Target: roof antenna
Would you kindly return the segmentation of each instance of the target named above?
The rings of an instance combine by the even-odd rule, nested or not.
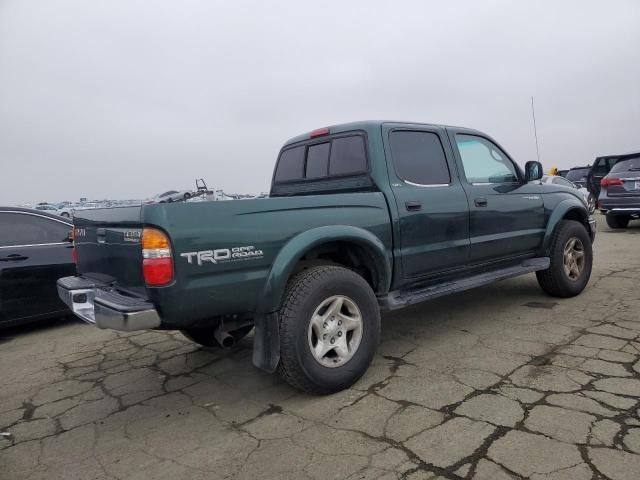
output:
[[[538,142],[536,123],[534,105],[534,98],[532,95],[531,100],[531,106],[533,123],[535,140],[536,145],[537,161],[540,162],[540,160]]]

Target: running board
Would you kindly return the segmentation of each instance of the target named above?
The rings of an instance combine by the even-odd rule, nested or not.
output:
[[[389,292],[389,294],[379,298],[379,303],[382,310],[393,310],[442,296],[463,291],[488,284],[496,281],[529,273],[549,268],[550,264],[550,259],[546,257],[528,259],[517,265],[470,276],[437,284],[410,290],[400,290]]]

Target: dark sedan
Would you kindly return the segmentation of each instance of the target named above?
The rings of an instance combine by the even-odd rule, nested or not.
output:
[[[640,155],[618,160],[601,182],[601,189],[598,201],[598,205],[602,213],[606,213],[607,224],[612,228],[625,228],[631,219],[640,219]]]
[[[72,225],[68,220],[43,211],[10,207],[0,207],[0,326],[9,326],[66,314],[69,310],[59,299],[57,292],[56,281],[59,277],[75,274],[75,268],[72,258],[72,244],[70,240]]]

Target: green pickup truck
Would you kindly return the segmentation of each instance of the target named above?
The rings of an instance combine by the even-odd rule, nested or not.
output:
[[[380,313],[533,271],[545,293],[563,298],[578,295],[590,279],[595,224],[579,191],[554,184],[541,184],[542,168],[540,162],[528,162],[523,171],[491,137],[472,129],[413,123],[367,121],[322,128],[291,139],[282,148],[273,174],[270,199],[159,204],[78,211],[74,219],[76,276],[58,279],[59,296],[80,318],[101,328],[129,331],[144,329],[176,329],[200,345],[230,347],[254,328],[253,363],[268,372],[278,370],[292,386],[316,394],[332,393],[352,385],[368,368],[380,336]]]

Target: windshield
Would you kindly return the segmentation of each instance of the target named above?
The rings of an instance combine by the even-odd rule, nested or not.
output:
[[[634,157],[618,161],[611,169],[610,173],[614,173],[628,171],[636,171],[640,170],[640,156]]]
[[[568,172],[566,176],[568,180],[573,182],[580,181],[586,178],[588,174],[590,169],[588,168],[580,168],[578,169],[573,169]]]

